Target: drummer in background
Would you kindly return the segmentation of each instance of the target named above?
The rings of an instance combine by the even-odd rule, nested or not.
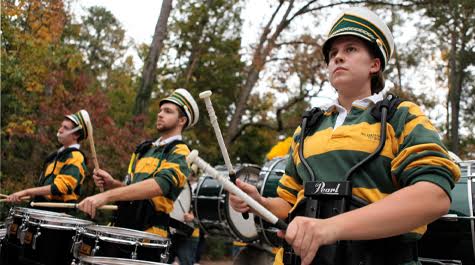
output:
[[[181,88],[175,90],[170,96],[160,100],[160,109],[157,115],[156,128],[160,135],[159,139],[143,142],[138,146],[130,161],[128,174],[123,182],[114,179],[108,172],[101,170],[94,170],[94,181],[98,187],[104,187],[107,191],[84,199],[78,207],[93,218],[96,214],[96,208],[111,202],[120,202],[115,226],[150,232],[164,237],[168,237],[169,214],[173,209],[174,202],[183,188],[190,171],[185,158],[190,152],[189,148],[182,140],[182,130],[191,128],[197,123],[199,116],[198,106],[192,96],[187,90]]]
[[[6,198],[7,201],[16,203],[21,202],[24,197],[32,197],[32,200],[38,202],[76,202],[81,194],[81,186],[88,171],[87,169],[85,156],[80,149],[80,141],[88,137],[87,129],[84,122],[81,112],[65,116],[57,133],[57,140],[63,146],[56,151],[48,155],[44,163],[37,187],[25,189],[14,193]]]
[[[180,233],[176,233],[171,236],[171,242],[172,242],[170,254],[170,261],[174,261],[175,257],[177,257],[180,265],[193,265],[195,261],[195,255],[197,248],[200,236],[200,232],[198,223],[193,213],[193,204],[192,202],[190,212],[184,214],[184,219],[186,223],[193,224],[194,229],[191,235],[187,236]],[[188,178],[189,183],[192,194],[194,194],[197,187],[199,172],[198,166],[196,164],[192,164],[190,168],[191,168],[191,173]]]
[[[327,218],[321,219],[298,216],[291,221],[286,231],[278,232],[301,259],[301,264],[311,264],[320,247],[344,240],[348,245],[341,257],[347,259],[344,264],[375,264],[374,259],[381,261],[385,264],[419,264],[417,254],[417,241],[425,232],[428,224],[448,212],[451,200],[451,190],[460,176],[460,169],[451,159],[435,128],[417,105],[408,101],[402,101],[387,124],[386,144],[381,153],[358,170],[351,179],[353,195],[368,201],[369,205]],[[386,25],[376,14],[365,8],[352,8],[342,13],[332,25],[328,38],[323,46],[323,53],[328,66],[329,78],[338,95],[337,101],[324,112],[319,121],[309,132],[304,141],[304,156],[318,181],[341,181],[350,168],[376,150],[379,143],[380,120],[371,117],[371,107],[384,98],[380,93],[384,86],[382,72],[387,66],[394,47],[392,34]],[[237,180],[238,186],[281,219],[285,219],[304,197],[302,184],[309,180],[309,176],[298,154],[300,135],[300,127],[295,132],[286,169],[277,189],[279,198],[263,198],[253,186]],[[231,196],[231,204],[236,211],[244,212],[249,210],[248,205],[238,197]],[[282,251],[276,255],[275,264],[282,264]]]

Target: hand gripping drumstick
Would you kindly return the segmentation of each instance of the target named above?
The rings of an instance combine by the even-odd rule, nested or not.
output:
[[[95,169],[99,169],[99,166],[95,148],[93,136],[93,130],[90,118],[88,112],[84,110],[81,110],[80,112],[84,119],[88,136],[89,145],[91,150],[91,153]],[[100,192],[104,192],[104,188],[102,187],[100,187]]]
[[[41,202],[32,202],[29,204],[33,207],[39,207],[58,208],[71,208],[76,209],[78,208],[78,204],[74,203],[61,203]],[[119,206],[115,205],[104,205],[102,206],[97,208],[97,209],[102,210],[117,210]]]
[[[224,141],[217,119],[210,97],[213,93],[209,90],[199,93],[199,97],[204,100],[210,119],[211,124],[213,128],[224,160],[229,173],[229,177],[234,185],[236,182],[236,174],[232,166],[227,149],[224,143]],[[243,219],[249,219],[249,214],[247,213],[242,213]]]
[[[205,161],[198,156],[198,150],[193,150],[187,157],[187,163],[194,163],[205,172],[209,175],[214,178],[223,185],[224,189],[230,192],[235,194],[243,200],[260,215],[267,221],[273,224],[277,228],[282,230],[286,230],[288,225],[282,220],[277,218],[276,216],[257,202],[251,197],[240,189],[226,178],[224,176],[220,175],[218,171],[212,167]]]

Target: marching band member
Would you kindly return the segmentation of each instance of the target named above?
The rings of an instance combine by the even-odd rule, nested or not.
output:
[[[48,155],[44,163],[37,187],[30,188],[13,193],[6,198],[8,202],[21,202],[22,198],[29,196],[34,197],[32,201],[41,202],[76,202],[80,196],[82,184],[88,171],[87,169],[85,156],[80,149],[80,141],[89,137],[81,111],[77,113],[65,116],[57,133],[58,142],[63,145],[60,149]]]
[[[323,53],[328,66],[329,79],[339,96],[330,108],[323,111],[312,127],[304,131],[299,127],[295,132],[285,173],[277,186],[278,198],[265,198],[259,195],[255,187],[240,181],[236,185],[280,218],[294,216],[286,231],[278,232],[293,249],[295,256],[283,256],[284,251],[278,252],[274,264],[313,264],[325,249],[335,245],[336,253],[341,253],[336,264],[418,264],[417,241],[426,231],[426,225],[447,213],[450,206],[452,188],[460,176],[460,169],[452,161],[435,128],[417,105],[404,100],[395,108],[386,125],[386,137],[381,137],[382,122],[371,114],[374,106],[383,101],[383,97],[380,93],[384,87],[383,70],[387,68],[394,47],[392,34],[386,25],[376,14],[365,8],[352,8],[343,12],[331,26],[328,37],[323,46]],[[312,218],[294,215],[294,210],[301,209],[300,204],[310,202],[304,195],[304,185],[314,176],[319,183],[344,181],[351,168],[377,150],[380,142],[385,144],[380,153],[349,175],[351,185],[350,194],[369,203],[326,218]],[[231,201],[233,208],[241,212],[251,210],[244,201],[233,194]],[[298,151],[303,143],[303,149],[300,156]]]
[[[94,170],[94,181],[98,187],[104,187],[107,191],[84,199],[77,207],[94,218],[97,208],[111,202],[119,202],[119,209],[117,215],[116,226],[139,230],[157,234],[163,237],[168,237],[168,230],[169,214],[173,208],[174,201],[178,196],[186,183],[186,177],[191,173],[185,158],[190,152],[189,148],[182,140],[182,130],[191,128],[197,123],[199,116],[199,111],[196,103],[192,96],[187,90],[181,88],[176,90],[169,96],[160,101],[160,110],[157,115],[156,127],[161,137],[154,141],[147,141],[140,144],[132,156],[129,166],[129,173],[124,182],[114,179],[108,172],[101,170]]]

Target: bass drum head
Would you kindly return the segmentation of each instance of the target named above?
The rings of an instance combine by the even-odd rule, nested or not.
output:
[[[475,173],[475,164],[472,160],[471,162],[460,162],[461,176],[451,193],[452,197],[452,202],[449,210],[449,214],[442,217],[428,225],[426,232],[418,243],[419,249],[419,256],[423,258],[451,260],[457,260],[462,261],[462,264],[475,264],[475,255],[474,250],[475,246],[474,223],[475,221],[473,217],[475,214],[474,210],[475,192],[475,179],[469,178],[469,172],[472,177]]]
[[[226,201],[226,206],[228,217],[228,221],[229,225],[238,238],[244,242],[251,242],[257,240],[257,231],[254,220],[254,216],[251,212],[246,220],[241,213],[236,211],[230,206],[229,202],[229,198],[227,196]],[[243,165],[236,173],[236,179],[240,179],[240,180],[252,185],[257,186],[259,181],[259,177],[260,167],[253,165]],[[226,197],[228,194],[226,191]]]
[[[278,197],[277,192],[278,183],[285,172],[285,168],[287,163],[287,156],[283,157],[279,157],[267,162],[262,169],[260,173],[261,182],[259,186],[260,194],[264,197]],[[282,244],[282,239],[277,236],[278,229],[274,227],[263,219],[259,217],[256,217],[256,223],[258,230],[260,240],[264,243],[272,247],[280,247]]]
[[[191,205],[192,199],[192,195],[189,183],[186,181],[183,189],[177,198],[174,203],[174,206],[172,212],[170,213],[170,217],[181,222],[184,222],[184,214],[190,212]]]

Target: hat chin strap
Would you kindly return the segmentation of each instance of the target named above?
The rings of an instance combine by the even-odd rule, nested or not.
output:
[[[58,137],[65,137],[80,130],[81,129],[83,128],[80,126],[78,126],[69,131],[65,132],[61,134],[58,131],[57,136]]]

